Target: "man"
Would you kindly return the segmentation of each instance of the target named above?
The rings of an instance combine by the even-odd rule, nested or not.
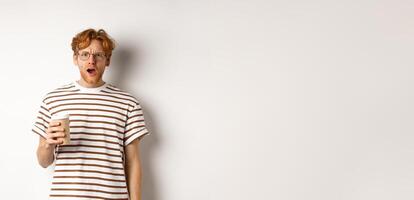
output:
[[[34,125],[32,131],[40,136],[37,154],[39,164],[45,168],[55,162],[53,178],[50,194],[50,199],[122,199],[141,200],[141,166],[139,154],[139,141],[145,135],[149,134],[144,121],[143,111],[137,99],[130,94],[102,80],[105,70],[109,65],[114,46],[114,42],[104,30],[88,29],[77,34],[72,40],[73,62],[78,67],[80,74],[80,79],[59,87],[45,95],[41,104],[39,112]],[[60,123],[51,120],[52,116],[69,113],[70,125],[70,135],[71,141],[69,145],[61,145],[66,133]]]

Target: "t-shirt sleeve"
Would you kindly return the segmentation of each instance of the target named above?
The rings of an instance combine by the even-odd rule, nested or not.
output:
[[[136,139],[139,138],[141,139],[143,136],[151,134],[150,133],[146,126],[144,119],[143,111],[139,103],[140,102],[136,102],[132,108],[132,109],[128,111],[126,124],[125,128],[124,139],[124,146],[126,146]]]
[[[32,127],[32,132],[44,138],[46,138],[46,131],[48,127],[51,117],[49,110],[44,102],[43,100],[38,110],[37,116],[36,117],[34,121],[35,121]]]

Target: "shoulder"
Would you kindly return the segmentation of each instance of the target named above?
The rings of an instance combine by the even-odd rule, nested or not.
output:
[[[107,94],[115,96],[122,99],[128,100],[134,103],[135,104],[139,104],[139,101],[137,97],[129,92],[125,91],[126,90],[121,89],[116,86],[112,84],[107,84],[105,88],[102,89],[102,93],[103,92]]]
[[[52,97],[63,94],[67,94],[67,93],[79,91],[79,88],[78,90],[73,82],[69,82],[71,83],[66,83],[53,88],[54,89],[49,90],[44,96],[43,94],[43,101],[44,101]]]

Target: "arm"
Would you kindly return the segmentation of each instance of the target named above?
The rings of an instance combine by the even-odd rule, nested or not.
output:
[[[54,159],[54,146],[47,143],[45,139],[43,137],[39,137],[39,144],[37,150],[37,158],[39,163],[43,168],[47,168],[49,165],[53,163]]]
[[[126,161],[125,169],[128,188],[128,191],[130,196],[130,200],[141,200],[141,183],[142,175],[140,159],[139,150],[139,143],[140,139],[138,138],[137,138],[125,147]]]
[[[49,165],[53,163],[54,159],[54,152],[56,144],[60,144],[64,141],[59,141],[59,138],[63,138],[65,135],[63,128],[64,127],[61,127],[59,122],[51,122],[48,127],[46,131],[46,138],[40,136],[39,140],[39,144],[36,152],[38,161],[40,165],[44,168],[48,167]]]

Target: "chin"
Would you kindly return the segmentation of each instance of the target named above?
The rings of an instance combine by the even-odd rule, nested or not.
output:
[[[94,84],[98,84],[100,81],[102,76],[100,75],[98,75],[94,77],[89,77],[89,75],[87,74],[82,74],[82,76],[81,74],[82,78],[86,83],[94,85]]]

